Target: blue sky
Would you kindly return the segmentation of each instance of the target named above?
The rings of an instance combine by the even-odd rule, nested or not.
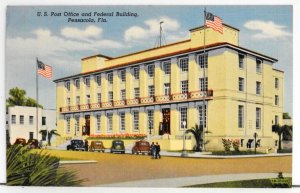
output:
[[[55,79],[80,72],[80,59],[87,56],[101,53],[105,55],[116,56],[154,47],[158,32],[158,24],[160,20],[164,20],[164,33],[167,43],[187,39],[189,29],[203,25],[203,6],[102,6],[38,7],[8,7],[7,12],[6,47],[6,94],[10,88],[17,86],[26,90],[28,96],[35,98],[35,72],[36,56],[45,63],[53,66]],[[206,6],[207,11],[211,12],[222,18],[224,23],[228,24],[240,29],[240,46],[271,56],[280,60],[274,66],[279,69],[285,71],[285,81],[284,110],[292,114],[292,92],[293,86],[292,81],[293,75],[292,38],[293,25],[292,16],[292,6]],[[45,12],[76,12],[80,13],[87,12],[130,12],[137,13],[139,17],[107,17],[108,23],[67,23],[67,17],[36,17],[38,11]],[[55,108],[55,85],[52,81],[39,77],[39,102],[46,108]]]

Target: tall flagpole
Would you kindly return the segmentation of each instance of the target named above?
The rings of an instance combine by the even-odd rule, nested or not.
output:
[[[38,58],[36,58],[36,104],[37,102],[36,107],[36,138],[38,141],[38,103],[39,105],[38,100]]]
[[[204,66],[203,71],[203,79],[202,92],[205,92],[203,93],[202,102],[202,116],[203,136],[203,143],[202,141],[203,150],[205,150],[205,108],[205,97],[207,94],[207,90],[205,89],[206,73],[205,75],[206,65],[206,59],[208,62],[208,58],[206,58],[206,8],[204,8],[204,25],[203,23],[204,29],[204,37],[203,44],[204,42],[203,49]]]

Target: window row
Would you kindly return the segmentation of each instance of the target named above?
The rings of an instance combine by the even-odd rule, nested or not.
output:
[[[20,125],[24,125],[25,123],[25,117],[24,115],[20,115],[19,118],[19,123]],[[11,124],[17,124],[17,116],[15,115],[11,115]],[[28,116],[28,121],[29,125],[33,125],[34,123],[34,116]],[[46,117],[42,117],[42,125],[46,125]]]
[[[239,67],[240,69],[244,69],[245,67],[245,56],[244,54],[240,54],[238,55],[239,63],[238,61]],[[261,73],[262,71],[262,60],[257,58],[256,61],[256,71],[257,73]]]
[[[243,128],[245,127],[244,122],[245,113],[244,110],[244,105],[239,105],[238,108],[238,128]],[[256,113],[255,116],[256,117],[255,121],[256,129],[260,129],[261,127],[261,108],[258,108],[257,106],[255,113]]]
[[[188,57],[181,57],[183,58],[179,58],[179,66],[181,70],[181,72],[186,72],[188,71],[189,59]],[[207,63],[208,59],[207,54],[201,54],[197,56],[197,61],[201,69],[202,68],[207,68]],[[171,74],[171,60],[167,60],[162,62],[162,68],[165,74],[166,75]],[[150,78],[154,77],[155,71],[155,65],[153,64],[149,64],[146,66],[146,70]],[[131,68],[134,79],[139,79],[140,73],[140,68],[141,67],[137,66]],[[124,82],[126,81],[126,70],[124,69],[120,69],[122,70],[118,70],[118,77],[119,75],[121,81]],[[109,84],[113,84],[113,73],[111,70],[110,72],[106,72],[106,78]],[[83,77],[84,83],[86,87],[90,87],[90,76],[85,76],[87,77]],[[94,77],[98,86],[101,86],[101,75],[99,74]],[[80,90],[80,80],[79,78],[74,80],[75,87]],[[65,81],[65,86],[68,91],[70,91],[70,81]]]

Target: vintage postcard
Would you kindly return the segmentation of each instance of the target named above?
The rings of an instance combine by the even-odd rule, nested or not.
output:
[[[220,187],[245,188],[288,188],[292,186],[293,101],[293,7],[289,5],[215,6],[192,5],[178,6],[155,5],[134,6],[99,5],[95,6],[8,6],[6,14],[5,73],[7,168],[7,186],[59,186],[183,188]]]

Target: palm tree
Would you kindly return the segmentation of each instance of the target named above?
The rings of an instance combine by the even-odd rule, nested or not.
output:
[[[53,135],[58,136],[60,136],[60,134],[56,132],[58,131],[54,129],[49,131],[48,132],[45,128],[45,130],[40,130],[39,132],[42,136],[42,138],[46,138],[47,135],[48,145],[49,146],[51,146],[51,140],[53,136]]]
[[[6,159],[7,167],[6,173],[7,175],[7,185],[14,186],[77,186],[86,180],[77,179],[76,175],[74,171],[67,171],[60,167],[59,166],[59,158],[51,156],[47,154],[40,152],[33,152],[27,148],[20,145],[14,145],[7,149]]]
[[[194,128],[193,126],[191,129],[186,130],[185,134],[186,133],[192,133],[194,135],[196,142],[195,152],[196,151],[200,151],[198,152],[202,151],[202,149],[203,145],[208,143],[209,141],[204,142],[203,138],[204,136],[203,128],[202,124],[200,127],[197,123]]]
[[[272,131],[278,134],[278,150],[282,150],[282,146],[281,145],[282,141],[282,137],[283,133],[291,133],[291,126],[285,125],[281,126],[277,124],[272,126]]]

